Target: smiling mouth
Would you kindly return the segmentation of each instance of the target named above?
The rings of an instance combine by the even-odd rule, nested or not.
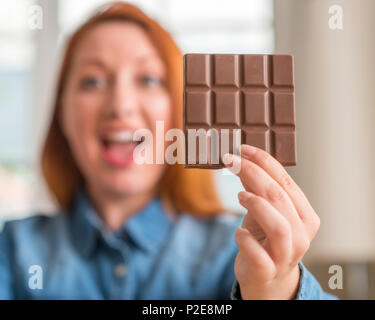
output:
[[[102,155],[104,159],[110,166],[119,167],[126,167],[131,165],[134,162],[133,155],[135,147],[144,141],[142,138],[141,141],[133,141],[133,137],[134,131],[130,130],[120,130],[118,131],[113,131],[106,134],[101,138],[102,151]]]

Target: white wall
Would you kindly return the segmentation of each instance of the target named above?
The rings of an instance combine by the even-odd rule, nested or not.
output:
[[[355,260],[361,261],[371,259],[375,256],[375,84],[375,22],[374,18],[375,1],[371,0],[275,0],[275,48],[277,53],[291,53],[295,55],[298,165],[289,171],[307,195],[321,218],[321,228],[306,258],[316,261]],[[342,5],[343,11],[343,30],[331,30],[328,25],[329,7],[334,4]]]

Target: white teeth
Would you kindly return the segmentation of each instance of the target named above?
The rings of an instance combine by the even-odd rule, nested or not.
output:
[[[122,130],[124,131],[119,131],[110,133],[105,136],[105,138],[107,141],[114,142],[132,142],[133,140],[133,132],[128,130]]]

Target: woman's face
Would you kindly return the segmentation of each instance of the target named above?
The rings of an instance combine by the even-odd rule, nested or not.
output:
[[[132,141],[133,132],[138,129],[148,128],[153,134],[155,147],[155,122],[163,119],[166,131],[171,125],[171,103],[169,94],[165,86],[166,78],[166,68],[148,35],[140,26],[130,22],[106,22],[93,27],[83,38],[76,49],[64,91],[60,120],[65,135],[68,140],[75,159],[89,187],[98,191],[121,196],[146,192],[155,187],[164,170],[164,166],[155,164],[136,164],[133,159],[133,151],[137,144]]]

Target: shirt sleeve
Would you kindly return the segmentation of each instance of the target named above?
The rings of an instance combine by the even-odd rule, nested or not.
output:
[[[311,273],[307,269],[301,261],[299,265],[301,271],[301,275],[300,280],[298,292],[295,300],[333,300],[338,299],[337,297],[324,291],[321,287],[319,283]],[[239,283],[235,280],[232,287],[231,296],[231,300],[242,300]]]
[[[2,230],[0,227],[0,300],[4,300],[13,299],[12,286],[11,282],[12,282],[10,262],[10,250],[9,245],[10,247],[7,224],[6,222]]]
[[[301,273],[299,288],[296,298],[296,300],[334,300],[338,299],[337,297],[324,291],[321,287],[319,283],[313,275],[309,271],[301,261],[299,264]]]

